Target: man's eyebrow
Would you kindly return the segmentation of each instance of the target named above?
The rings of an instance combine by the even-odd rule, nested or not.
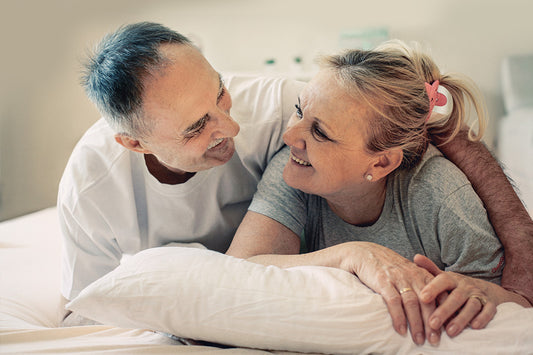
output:
[[[184,135],[190,134],[190,133],[195,131],[203,126],[209,118],[208,113],[201,118],[186,128],[183,132]],[[219,82],[219,87],[217,95],[217,102],[219,99],[224,89],[224,82],[220,73],[216,73],[218,74]]]
[[[217,96],[217,103],[220,98],[221,98],[224,88],[224,81],[220,73],[217,73],[219,78],[219,88]]]

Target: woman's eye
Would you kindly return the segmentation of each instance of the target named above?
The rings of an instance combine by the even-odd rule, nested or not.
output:
[[[295,104],[296,111],[296,115],[301,119],[303,116],[303,114],[300,106],[298,105],[300,104]]]
[[[318,140],[330,140],[328,136],[323,132],[322,131],[316,122],[315,121],[312,125],[311,131],[314,137]]]

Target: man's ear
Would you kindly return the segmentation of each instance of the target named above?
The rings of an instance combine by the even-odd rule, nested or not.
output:
[[[394,148],[378,153],[377,159],[371,167],[369,174],[371,174],[374,182],[386,176],[399,167],[402,162],[403,158],[403,150],[400,148]]]
[[[127,135],[118,133],[120,134],[115,134],[115,141],[127,149],[132,150],[132,151],[144,154],[153,154],[141,144],[141,142]]]

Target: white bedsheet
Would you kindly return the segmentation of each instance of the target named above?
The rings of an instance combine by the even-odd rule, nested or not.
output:
[[[272,354],[266,351],[247,349],[224,349],[208,346],[184,346],[168,337],[148,330],[138,329],[127,329],[105,326],[84,326],[64,328],[57,328],[64,313],[59,290],[60,276],[60,256],[61,252],[60,231],[55,208],[49,208],[32,214],[0,223],[0,354],[103,354],[209,354],[213,353],[250,354]]]

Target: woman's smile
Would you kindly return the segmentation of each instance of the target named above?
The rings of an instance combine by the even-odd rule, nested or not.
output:
[[[290,155],[290,159],[295,162],[299,165],[307,167],[312,165],[308,162],[302,159],[297,158],[291,151]]]

